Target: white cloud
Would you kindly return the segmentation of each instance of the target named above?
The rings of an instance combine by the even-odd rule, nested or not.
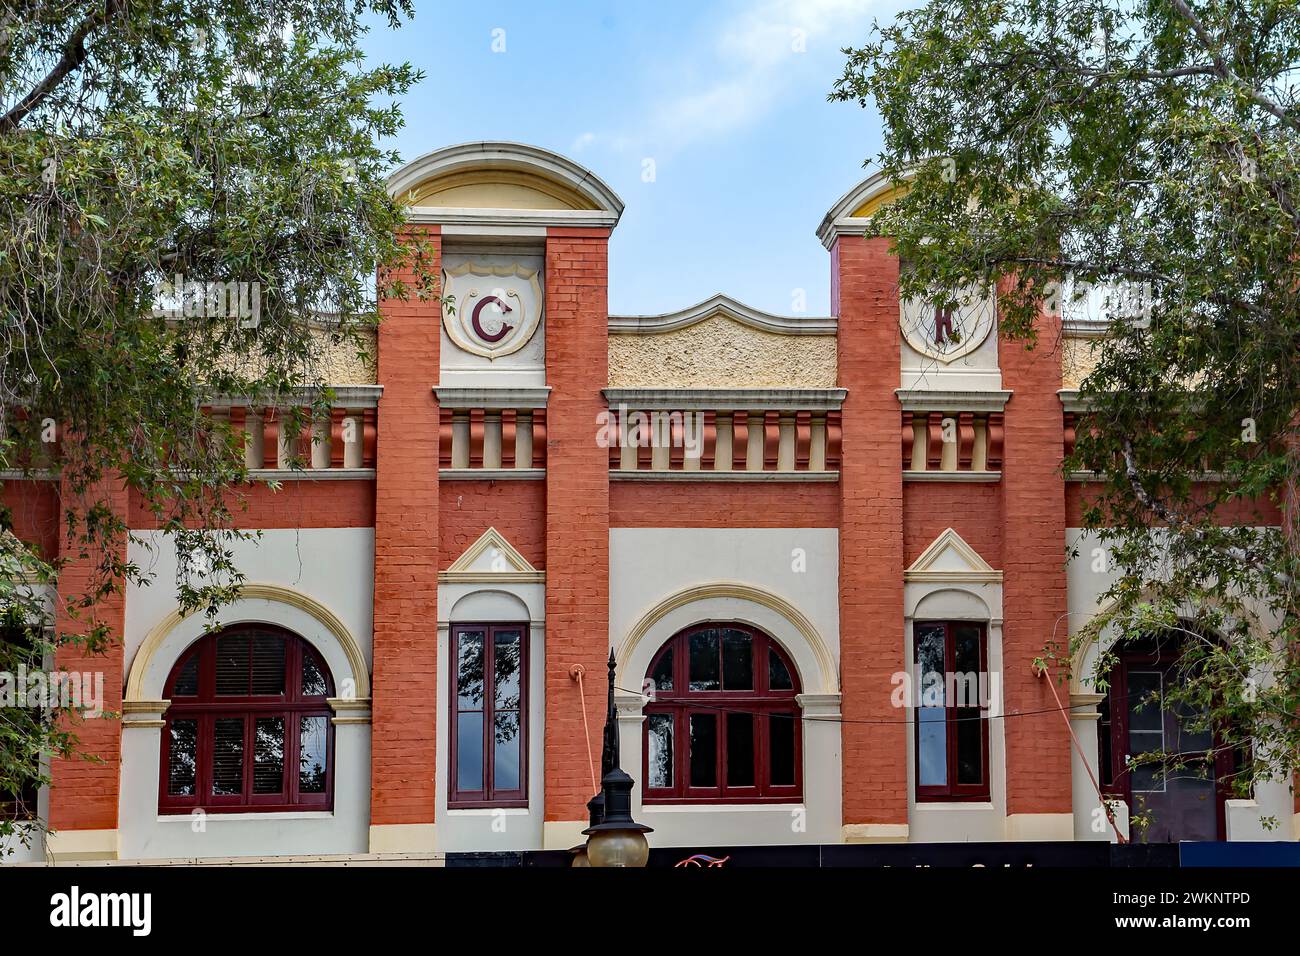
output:
[[[727,19],[717,27],[712,44],[696,44],[667,75],[679,78],[660,82],[665,91],[648,104],[635,126],[608,134],[585,133],[578,139],[582,149],[599,142],[619,150],[637,149],[648,155],[662,156],[701,142],[710,142],[739,133],[758,122],[803,81],[815,83],[824,94],[835,74],[826,70],[839,56],[839,48],[860,42],[859,28],[863,27],[876,0],[765,0]]]

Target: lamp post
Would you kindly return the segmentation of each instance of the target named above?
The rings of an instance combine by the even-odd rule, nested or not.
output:
[[[602,770],[601,791],[588,805],[591,825],[583,832],[589,837],[584,851],[580,849],[573,862],[573,866],[612,867],[644,867],[648,860],[649,847],[645,836],[653,828],[634,822],[631,813],[631,795],[635,781],[619,767],[619,743],[614,693],[616,661],[612,649],[608,663],[609,682],[607,711],[602,754]]]

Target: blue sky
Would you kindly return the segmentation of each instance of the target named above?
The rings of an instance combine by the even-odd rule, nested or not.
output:
[[[861,164],[879,152],[879,120],[870,109],[825,101],[844,64],[840,47],[862,44],[874,19],[888,20],[897,8],[894,0],[728,0],[705,4],[671,0],[656,2],[417,2],[416,18],[394,33],[378,23],[362,44],[374,61],[410,62],[424,71],[427,79],[401,102],[407,126],[394,144],[406,161],[437,147],[479,139],[517,140],[556,150],[593,170],[622,197],[627,207],[611,242],[610,309],[617,314],[671,312],[722,291],[759,309],[785,314],[799,311],[798,290],[804,290],[807,314],[829,313],[829,257],[813,234],[824,212],[867,172]],[[647,160],[653,160],[653,181],[643,180]]]

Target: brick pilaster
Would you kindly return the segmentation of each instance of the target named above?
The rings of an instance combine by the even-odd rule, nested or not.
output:
[[[900,382],[900,343],[897,258],[890,254],[888,240],[841,236],[832,250],[832,309],[838,316],[838,381],[848,392],[843,407],[840,546],[840,624],[844,825],[903,825],[907,824],[906,713],[891,707],[892,675],[905,669],[903,618],[903,489],[899,455],[899,405],[894,393]],[[866,720],[883,722],[878,724],[853,723]]]
[[[574,663],[586,666],[587,720],[595,753],[599,753],[606,695],[605,662],[608,655],[609,543],[608,450],[597,445],[597,415],[606,407],[601,391],[607,384],[607,290],[608,230],[551,228],[546,243],[546,373],[551,390],[547,412],[546,585],[546,631],[545,820],[577,821],[586,819],[585,805],[592,795],[579,689],[568,673]]]
[[[102,654],[87,654],[77,647],[64,645],[56,651],[55,668],[60,671],[103,676],[103,711],[107,714],[120,714],[124,679],[124,650],[122,642],[125,612],[124,582],[118,580],[114,591],[99,598],[90,608],[76,608],[75,615],[68,613],[67,605],[89,595],[101,579],[95,573],[105,555],[97,549],[88,549],[82,554],[80,544],[68,542],[68,509],[84,513],[83,505],[101,501],[123,520],[128,512],[128,494],[119,476],[112,475],[82,496],[76,496],[64,481],[60,492],[59,546],[67,563],[59,571],[55,627],[58,635],[81,634],[96,625],[106,625],[112,642]],[[121,762],[121,723],[116,717],[71,719],[66,727],[77,736],[76,755],[69,759],[53,758],[50,769],[51,782],[48,826],[57,831],[117,829]],[[125,559],[126,540],[113,544],[121,552],[117,558]]]
[[[1067,729],[1045,680],[1034,676],[1030,665],[1050,640],[1055,625],[1059,640],[1068,633],[1065,561],[1065,497],[1060,468],[1063,455],[1063,411],[1057,392],[1062,386],[1060,351],[1049,346],[1058,336],[1045,315],[1039,321],[1040,345],[1030,352],[1022,342],[999,342],[999,357],[1005,387],[1014,391],[1006,410],[1002,485],[1004,524],[1003,644],[1005,711],[1043,711],[1037,714],[1006,719],[1008,813],[1071,813],[1071,746]]]
[[[407,301],[385,301],[378,336],[378,379],[384,390],[378,411],[382,430],[376,446],[374,607],[372,710],[371,825],[433,824],[435,819],[435,732],[437,717],[437,610],[439,518],[439,417],[432,388],[439,380],[440,304],[433,300],[422,302],[414,298]],[[437,227],[427,227],[434,255],[430,268],[439,269],[441,242]]]

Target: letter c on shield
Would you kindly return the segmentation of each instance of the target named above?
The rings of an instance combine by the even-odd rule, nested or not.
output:
[[[494,343],[504,338],[514,328],[503,320],[500,329],[494,333],[487,333],[480,322],[480,312],[490,303],[496,303],[504,314],[513,310],[496,295],[490,295],[478,301],[471,313],[471,324],[476,334],[484,341]]]

